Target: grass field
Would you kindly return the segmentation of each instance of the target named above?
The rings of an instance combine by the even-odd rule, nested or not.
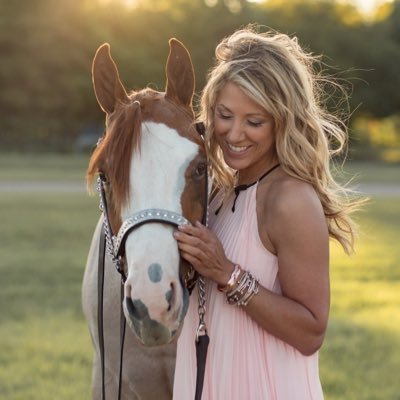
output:
[[[0,193],[1,248],[0,268],[0,399],[13,400],[53,400],[90,399],[89,389],[92,351],[89,335],[81,312],[80,289],[85,261],[92,232],[98,217],[98,199],[89,197],[83,193],[64,194],[52,193]],[[400,197],[374,198],[358,217],[362,232],[354,256],[348,257],[333,244],[331,260],[332,306],[328,334],[320,356],[321,377],[326,400],[400,400],[398,372],[400,368],[400,247],[398,243],[400,230]],[[81,179],[85,166],[82,155],[74,158],[50,156],[41,159],[25,158],[25,167],[16,167],[18,156],[0,157],[0,180],[57,179],[59,174],[61,180]],[[392,177],[388,182],[398,183],[400,169],[391,167]],[[367,167],[378,177],[385,175],[379,167]]]
[[[359,221],[362,231],[356,249],[356,254],[351,257],[346,256],[336,245],[332,246],[331,265],[332,304],[329,328],[325,344],[321,352],[320,359],[321,376],[327,400],[400,400],[399,382],[400,360],[400,270],[399,266],[400,254],[399,238],[400,234],[400,197],[390,198],[373,199],[369,206],[360,214]]]
[[[80,291],[84,265],[92,230],[98,216],[97,201],[82,194],[63,195],[59,194],[31,194],[17,195],[0,193],[1,234],[2,242],[0,273],[0,365],[0,399],[14,400],[21,399],[88,399],[91,362],[91,345],[86,325],[83,320],[80,303]]]

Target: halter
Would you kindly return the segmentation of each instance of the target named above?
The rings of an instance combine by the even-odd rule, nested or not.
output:
[[[115,266],[117,271],[121,276],[122,284],[127,280],[124,268],[125,242],[129,234],[138,227],[147,223],[163,223],[171,225],[175,227],[186,224],[191,224],[188,220],[180,214],[172,211],[161,209],[146,209],[136,212],[125,220],[122,224],[116,236],[112,231],[108,213],[108,209],[105,190],[105,185],[108,181],[103,173],[99,173],[97,180],[97,189],[100,195],[100,209],[103,213],[103,227],[105,235],[107,252]],[[184,283],[187,288],[187,282],[185,279]]]
[[[121,398],[123,353],[126,323],[122,308],[123,296],[123,285],[127,279],[124,266],[125,242],[129,234],[138,227],[147,223],[164,223],[175,227],[190,223],[183,215],[169,210],[151,208],[138,211],[124,220],[117,234],[113,234],[109,218],[108,208],[105,187],[107,179],[104,173],[100,171],[97,180],[97,190],[100,196],[100,209],[103,215],[103,224],[100,237],[98,271],[98,324],[102,385],[102,400],[106,400],[105,393],[105,371],[104,348],[103,309],[105,255],[106,251],[121,277],[121,316],[120,337],[121,341],[118,392],[118,400]],[[204,318],[205,314],[205,280],[191,266],[190,270],[182,277],[183,283],[190,293],[197,281],[199,303],[198,310],[199,322],[196,334],[196,340],[197,372],[196,379],[195,400],[201,400],[204,379],[207,351],[209,339]],[[204,211],[202,222],[206,227],[208,223],[208,173],[206,172]],[[203,138],[205,131],[203,123],[196,123],[195,128]]]

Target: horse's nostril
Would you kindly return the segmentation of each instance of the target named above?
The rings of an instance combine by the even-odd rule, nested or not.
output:
[[[173,305],[175,301],[176,293],[176,289],[175,284],[176,283],[172,282],[170,284],[170,289],[166,294],[166,298],[168,305],[167,311],[171,311]]]
[[[148,316],[148,310],[147,308],[141,300],[137,299],[132,301],[132,299],[128,297],[125,299],[126,303],[127,309],[130,315],[137,319],[141,320],[147,316]]]

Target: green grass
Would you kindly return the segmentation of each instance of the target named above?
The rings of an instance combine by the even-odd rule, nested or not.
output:
[[[80,296],[82,276],[92,230],[98,216],[97,201],[82,194],[64,195],[34,194],[26,195],[0,194],[0,208],[2,248],[0,271],[0,355],[0,398],[9,400],[30,399],[88,399],[90,395],[90,381],[92,354],[88,331],[81,311]]]
[[[15,400],[54,400],[89,399],[92,352],[89,334],[81,310],[81,284],[85,262],[93,229],[99,215],[97,198],[90,198],[84,193],[65,194],[47,193],[16,194],[12,193],[0,193],[0,235],[1,239],[0,278],[0,399]],[[320,370],[326,400],[400,400],[398,385],[398,372],[400,368],[400,248],[398,244],[400,220],[400,198],[375,198],[359,215],[361,233],[354,256],[348,258],[337,245],[332,245],[331,268],[332,302],[330,321],[326,340],[320,354]],[[0,179],[25,179],[28,175],[33,179],[82,179],[87,160],[84,156],[65,157],[49,156],[40,159],[35,156],[20,157],[0,155]],[[375,166],[363,165],[361,171],[374,171],[376,179],[386,174],[387,169]],[[398,166],[391,175],[388,183],[398,184]],[[26,164],[17,167],[18,160]],[[352,168],[360,171],[360,165]]]
[[[398,242],[400,231],[400,198],[383,198],[373,200],[361,214],[359,218],[362,232],[356,247],[356,254],[351,257],[345,256],[338,246],[332,245],[332,265],[331,270],[332,302],[330,323],[326,340],[320,356],[321,376],[326,395],[326,400],[399,400],[398,373],[400,365],[400,271],[398,263],[400,259],[400,249]]]

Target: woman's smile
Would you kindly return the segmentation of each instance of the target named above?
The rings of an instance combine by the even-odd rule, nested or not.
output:
[[[235,153],[240,153],[248,149],[250,147],[248,146],[234,146],[233,144],[229,144],[228,142],[228,145],[229,149],[233,151]]]
[[[231,144],[227,143],[226,144],[227,146],[230,151],[237,155],[241,155],[247,151],[251,146],[235,146]]]

